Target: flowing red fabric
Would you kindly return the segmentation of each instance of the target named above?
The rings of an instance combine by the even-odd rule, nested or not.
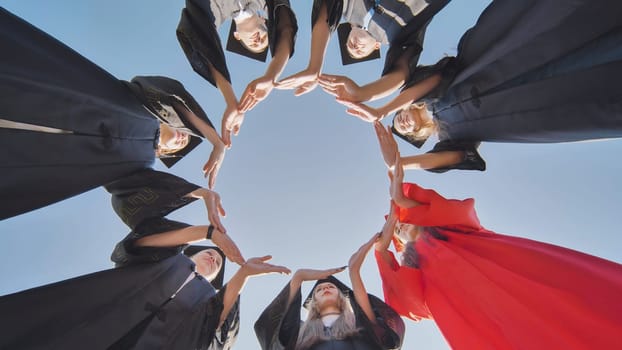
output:
[[[423,318],[433,319],[452,348],[461,350],[502,349],[622,349],[622,265],[566,248],[531,240],[494,233],[481,227],[474,209],[474,200],[448,200],[433,191],[408,183],[404,185],[404,194],[421,204],[410,209],[399,208],[400,222],[423,226],[433,227],[448,240],[438,239],[426,232],[413,243],[419,256],[419,269],[400,265],[390,252],[391,262],[384,260],[377,251],[376,258],[382,279],[385,301],[403,316],[416,320]]]

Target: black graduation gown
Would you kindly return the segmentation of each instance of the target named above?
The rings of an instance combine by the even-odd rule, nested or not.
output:
[[[395,67],[397,62],[402,56],[407,55],[407,59],[409,71],[413,72],[417,65],[423,47],[423,43],[427,26],[435,15],[447,5],[450,0],[428,0],[428,6],[416,15],[400,30],[387,32],[387,38],[389,42],[389,48],[385,60],[382,75],[390,73]],[[327,7],[328,23],[331,32],[335,31],[340,23],[342,16],[345,0],[314,0],[312,11],[312,26],[314,26],[319,16],[319,9],[324,1]],[[382,11],[375,11],[371,20],[376,22],[381,28],[389,29],[385,27],[396,25],[394,21],[390,19],[390,15],[383,14]],[[401,2],[393,0],[384,0],[379,3],[384,7],[394,11],[399,11],[398,8],[407,6]],[[364,2],[366,7],[370,8],[374,7],[374,1],[358,0],[349,0],[350,1],[359,1]]]
[[[197,275],[178,292],[184,281],[194,272],[194,263],[180,253],[185,245],[167,248],[141,248],[134,245],[137,239],[146,235],[163,232],[188,226],[187,224],[165,219],[164,215],[191,202],[181,197],[199,187],[169,174],[148,169],[124,179],[116,181],[107,187],[113,195],[113,207],[133,231],[116,246],[111,258],[119,267],[0,297],[0,326],[3,330],[0,334],[0,349],[230,349],[239,330],[239,304],[235,304],[221,328],[216,328],[222,311],[225,286],[217,292],[208,281]]]
[[[479,141],[533,143],[565,142],[618,137],[622,136],[622,23],[622,3],[618,1],[598,0],[567,1],[551,0],[524,1],[494,0],[481,15],[476,25],[461,38],[456,59],[446,58],[434,66],[420,67],[414,72],[406,86],[410,86],[435,73],[441,72],[443,80],[438,88],[425,98],[440,126],[439,136],[443,150],[464,150],[460,143],[469,144],[468,150],[473,150]],[[469,168],[468,162],[463,164],[461,168]]]
[[[357,336],[341,340],[332,339],[314,344],[309,350],[382,350],[399,349],[401,346],[405,328],[402,320],[397,313],[382,301],[373,295],[368,295],[377,320],[375,325],[370,321],[355,300],[350,290],[351,297],[349,299],[356,317],[356,325],[360,330]],[[291,304],[287,304],[289,297],[290,288],[288,284],[262,313],[254,325],[256,335],[262,350],[295,350],[295,346],[301,325],[300,310],[302,303],[302,296],[299,288]]]
[[[0,194],[0,219],[21,214],[79,194],[152,165],[159,136],[159,121],[175,127],[185,126],[200,135],[186,120],[170,117],[158,112],[158,107],[172,99],[172,94],[186,106],[211,125],[206,115],[178,81],[161,77],[138,77],[130,83],[120,81],[67,46],[5,10],[0,8],[0,62],[0,118],[16,122],[48,127],[68,131],[64,133],[51,133],[0,127]],[[191,145],[178,153],[186,153],[198,144],[198,137],[191,137]],[[170,166],[180,157],[164,161]]]
[[[209,0],[186,0],[186,6],[182,11],[181,18],[177,30],[177,38],[188,60],[195,71],[212,85],[216,86],[215,79],[210,71],[209,66],[213,66],[217,71],[231,83],[231,78],[220,39],[216,28],[214,15],[211,9]],[[294,54],[295,38],[298,27],[295,15],[291,8],[289,0],[267,0],[266,4],[268,16],[267,22],[269,46],[272,55],[275,54],[277,43],[283,30],[287,27],[293,31],[290,56]]]

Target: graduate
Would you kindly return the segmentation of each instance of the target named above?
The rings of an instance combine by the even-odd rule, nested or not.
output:
[[[234,242],[224,231],[218,221],[213,219],[222,209],[218,195],[211,191],[169,174],[148,169],[109,184],[106,188],[111,192],[113,209],[132,230],[115,248],[110,258],[118,268],[103,271],[0,297],[1,326],[0,348],[29,349],[231,349],[239,330],[239,296],[248,277],[269,273],[290,273],[285,267],[268,264],[269,256],[258,257],[245,260]],[[191,225],[167,219],[166,215],[200,198],[204,199],[210,219],[215,225]],[[242,266],[223,287],[225,255]],[[210,240],[219,247],[187,246],[206,239]]]
[[[225,143],[231,145],[231,133],[237,134],[244,119],[244,113],[250,110],[269,95],[288,61],[294,52],[295,37],[298,28],[296,18],[288,0],[186,0],[186,6],[183,10],[177,30],[178,40],[193,69],[210,83],[219,89],[227,105],[222,118],[222,136]],[[231,77],[217,29],[228,19],[232,20],[227,43],[227,50],[264,62],[269,48],[273,58],[267,66],[264,75],[251,81],[238,101],[231,85]]]
[[[293,89],[296,96],[309,92],[319,83],[325,91],[340,98],[358,102],[374,100],[387,95],[401,87],[417,65],[422,48],[426,27],[431,20],[450,0],[414,0],[408,1],[386,0],[373,1],[355,0],[338,1],[328,0],[314,0],[312,14],[312,36],[309,63],[306,69],[279,82],[278,89]],[[380,45],[390,45],[380,78],[361,87],[348,77],[333,75],[321,74],[324,59],[330,36],[334,30],[338,32],[342,61],[344,65],[367,61],[379,58]]]
[[[0,181],[0,220],[36,209],[92,189],[151,166],[157,154],[169,168],[192,150],[205,138],[214,146],[203,168],[204,175],[209,178],[209,186],[213,187],[225,154],[225,146],[204,111],[178,81],[163,77],[136,77],[130,82],[120,81],[67,46],[5,10],[0,8],[0,47],[11,49],[0,50],[0,107],[3,111],[0,117],[1,170]]]
[[[255,331],[262,350],[322,350],[326,349],[341,350],[363,350],[400,349],[404,334],[404,323],[396,312],[379,299],[367,293],[360,275],[360,269],[365,257],[378,237],[377,233],[357,251],[351,257],[348,265],[352,288],[348,287],[332,275],[342,271],[347,267],[323,270],[305,269],[297,270],[289,283],[263,312],[255,324]],[[305,281],[316,281],[315,285],[303,304],[300,285]],[[301,303],[309,314],[303,323],[300,319],[300,309]]]
[[[480,16],[475,26],[466,32],[460,40],[457,57],[445,57],[435,65],[419,67],[413,71],[400,95],[385,105],[377,108],[341,100],[348,108],[347,112],[366,121],[375,122],[398,110],[392,122],[392,132],[416,147],[421,147],[429,136],[436,134],[440,140],[428,154],[405,157],[402,162],[406,168],[443,172],[453,169],[474,170],[485,170],[485,163],[478,151],[480,141],[528,143],[552,143],[614,138],[622,137],[622,89],[619,82],[622,78],[622,26],[619,19],[622,15],[622,2],[604,0],[588,1],[528,1],[494,0]]]
[[[482,227],[475,212],[473,199],[459,200],[447,199],[432,190],[424,189],[412,183],[403,183],[403,171],[398,160],[392,174],[391,186],[392,208],[380,238],[375,247],[375,254],[383,285],[385,301],[401,315],[413,320],[428,319],[434,320],[452,349],[562,349],[615,349],[621,347],[622,305],[617,300],[622,290],[622,265],[566,248],[522,238],[498,234]],[[388,249],[392,240],[401,259]]]

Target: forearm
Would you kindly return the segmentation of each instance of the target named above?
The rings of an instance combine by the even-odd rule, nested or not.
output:
[[[352,284],[352,288],[354,292],[354,296],[356,301],[359,305],[365,314],[371,322],[375,322],[376,318],[370,303],[368,295],[360,274],[360,271],[349,270],[350,279]]]
[[[403,85],[406,78],[407,71],[399,70],[399,69],[383,76],[377,80],[361,87],[361,97],[360,101],[372,101],[389,95],[398,89]]]
[[[328,17],[326,4],[324,1],[320,8],[319,16],[315,24],[312,29],[310,56],[309,63],[307,69],[315,72],[318,74],[320,73],[323,65],[323,61],[325,56],[330,36],[330,29],[328,25]]]
[[[224,148],[224,144],[221,139],[216,130],[206,122],[200,118],[193,112],[185,108],[176,108],[177,110],[181,110],[184,114],[184,118],[190,122],[197,129],[201,132],[201,133],[215,148],[218,147]]]
[[[170,231],[146,236],[141,238],[136,241],[135,245],[142,247],[173,247],[185,244],[188,244],[200,241],[205,239],[207,234],[208,226],[204,225],[192,226],[177,230]]]
[[[239,269],[229,281],[227,284],[225,292],[223,298],[223,309],[219,321],[219,327],[223,323],[231,309],[235,304],[237,300],[239,295],[243,289],[248,278],[248,276],[242,272],[242,269]]]
[[[291,49],[292,37],[294,34],[293,29],[288,27],[281,32],[279,38],[275,55],[272,58],[265,72],[264,76],[272,80],[273,82],[277,80],[281,74],[289,60]]]
[[[228,106],[237,105],[238,101],[230,82],[217,70],[212,66],[210,64],[210,70],[215,79],[217,87],[223,97],[225,102]]]
[[[399,95],[383,106],[379,108],[382,116],[386,116],[410,106],[413,102],[417,101],[426,95],[435,88],[440,83],[441,79],[440,74],[436,74],[407,89],[403,90]],[[390,73],[384,76],[388,76],[394,73]],[[395,79],[397,81],[396,77],[387,80]]]
[[[288,299],[287,304],[290,305],[297,294],[299,289],[301,288],[302,283],[302,279],[295,275],[294,273],[294,275],[290,281],[289,286],[290,290]]]
[[[401,158],[404,169],[430,169],[446,167],[461,163],[464,157],[464,152],[460,151],[442,151],[444,152],[428,153],[405,157]]]

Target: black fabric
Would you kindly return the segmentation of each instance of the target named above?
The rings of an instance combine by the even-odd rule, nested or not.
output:
[[[219,334],[215,337],[216,328],[222,308],[222,297],[225,287],[217,294],[207,281],[197,277],[190,281],[174,298],[170,298],[193,271],[194,265],[189,259],[180,254],[156,263],[135,265],[103,271],[0,297],[0,311],[3,316],[0,320],[0,349],[104,349],[114,345],[127,349],[125,345],[132,344],[137,349],[229,349],[214,342],[216,337],[221,337],[219,342],[231,344],[240,325],[237,304],[227,318],[225,335],[229,339],[223,339],[223,328],[218,330]]]
[[[76,195],[137,171],[151,166],[154,160],[159,124],[122,82],[60,42],[3,9],[0,9],[0,47],[12,49],[0,51],[0,103],[2,118],[17,122],[50,127],[73,132],[60,134],[0,128],[0,193],[0,219],[18,215]]]
[[[356,325],[360,330],[358,335],[342,340],[334,339],[317,343],[309,348],[315,350],[333,349],[340,350],[365,350],[400,349],[405,329],[404,323],[396,312],[379,299],[372,295],[368,295],[377,319],[376,324],[372,324],[353,297],[349,298],[356,318]],[[288,283],[279,294],[262,313],[256,322],[254,328],[262,350],[300,350],[295,348],[301,324],[300,315],[300,309],[302,301],[302,296],[299,288],[290,305],[287,302],[290,296],[290,287]],[[352,295],[352,291],[346,294]]]
[[[190,121],[185,118],[184,111],[190,111],[214,130],[214,126],[205,112],[194,98],[184,87],[179,81],[170,78],[159,76],[136,76],[127,85],[141,102],[157,117],[160,122],[166,124],[171,127],[188,133],[190,137],[189,144],[182,149],[174,153],[163,156],[159,159],[169,168],[178,162],[184,156],[190,152],[199,145],[204,137],[197,127]],[[173,107],[171,111],[166,111],[165,106]]]
[[[486,167],[486,164],[484,160],[479,154],[477,150],[480,144],[480,142],[444,140],[438,142],[433,149],[426,153],[435,153],[449,151],[458,151],[464,154],[461,162],[456,164],[444,167],[428,169],[424,169],[427,171],[437,173],[443,173],[452,170],[474,170],[485,171]]]
[[[433,0],[429,2],[428,6],[419,13],[391,40],[383,68],[382,75],[388,74],[396,67],[397,63],[400,59],[405,58],[408,65],[409,77],[417,66],[423,46],[424,39],[426,30],[428,25],[436,14],[444,8],[451,0]]]
[[[180,253],[187,245],[181,245],[173,247],[139,247],[135,245],[136,241],[144,236],[185,228],[191,225],[164,218],[170,213],[196,200],[197,199],[186,195],[200,187],[174,175],[149,169],[108,184],[105,188],[112,194],[111,201],[113,208],[122,221],[132,230],[123,240],[116,245],[110,258],[118,267],[132,263],[158,261]]]
[[[622,63],[622,3],[604,0],[563,2],[551,0],[539,1],[494,0],[483,13],[475,26],[465,33],[460,42],[454,72],[443,75],[452,79],[436,92],[437,98],[430,106],[441,127],[440,139],[537,143],[564,142],[617,137],[622,136]]]

